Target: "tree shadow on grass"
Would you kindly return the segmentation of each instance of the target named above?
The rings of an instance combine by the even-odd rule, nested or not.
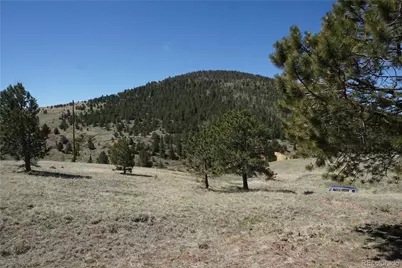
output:
[[[375,240],[376,242],[375,246],[372,247],[378,251],[378,255],[373,260],[379,260],[384,259],[390,261],[402,260],[402,224],[397,224],[393,225],[383,224],[382,225],[376,224],[366,224],[361,226],[355,227],[355,231],[359,233],[365,234],[367,236],[367,241],[371,241]]]
[[[58,172],[42,171],[37,170],[33,170],[29,172],[27,172],[28,175],[46,177],[52,177],[64,179],[90,179],[93,177],[89,176],[86,176],[75,174],[62,173]]]
[[[237,186],[235,187],[228,187],[219,189],[215,189],[211,188],[209,190],[213,192],[222,193],[238,193],[257,192],[264,192],[279,193],[296,194],[296,192],[292,190],[284,189],[276,189],[278,190],[267,189],[261,188],[263,189],[253,189],[245,190],[242,188]]]
[[[125,173],[118,173],[121,175],[128,176],[141,177],[145,177],[149,178],[154,176],[151,175],[141,174],[129,173],[123,174]]]

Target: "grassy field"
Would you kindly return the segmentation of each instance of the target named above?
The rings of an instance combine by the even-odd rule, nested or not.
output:
[[[241,185],[241,179],[233,175],[211,180],[212,190],[204,190],[195,177],[186,173],[157,169],[135,168],[132,175],[123,175],[112,171],[113,166],[63,162],[41,161],[31,174],[20,172],[19,163],[11,161],[0,161],[0,267],[231,267],[365,267],[372,265],[402,266],[402,185],[386,184],[377,187],[359,186],[359,193],[330,193],[327,188],[331,183],[320,178],[320,169],[310,172],[303,169],[308,160],[290,160],[272,163],[272,167],[278,174],[277,179],[269,182],[256,178],[250,181],[250,192],[239,191],[237,187]]]

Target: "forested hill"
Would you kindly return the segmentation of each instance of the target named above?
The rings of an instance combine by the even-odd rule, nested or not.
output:
[[[104,96],[90,100],[86,103],[86,107],[81,114],[79,120],[88,125],[98,125],[102,126],[108,123],[129,122],[130,131],[136,135],[145,134],[162,127],[167,133],[182,133],[194,129],[202,122],[216,117],[229,108],[247,108],[269,125],[276,137],[281,136],[281,131],[277,113],[276,104],[278,93],[275,89],[273,80],[267,77],[234,71],[198,71],[165,79],[159,82],[154,82],[113,95]]]

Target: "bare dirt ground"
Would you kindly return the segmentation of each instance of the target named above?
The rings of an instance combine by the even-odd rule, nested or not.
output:
[[[359,193],[330,193],[327,188],[331,183],[320,178],[320,170],[309,172],[303,168],[309,162],[305,160],[290,160],[272,163],[272,168],[279,174],[276,180],[266,182],[257,178],[250,181],[251,192],[241,192],[236,187],[241,185],[240,177],[228,176],[211,180],[212,190],[204,190],[195,177],[186,173],[164,170],[141,168],[134,168],[132,175],[123,175],[112,171],[112,166],[92,164],[42,161],[32,174],[21,173],[17,161],[0,161],[0,267],[232,267],[366,267],[376,265],[402,268],[402,185],[386,184],[375,187],[359,186]]]

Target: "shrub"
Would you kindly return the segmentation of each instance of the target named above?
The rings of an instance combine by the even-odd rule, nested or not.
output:
[[[102,151],[99,155],[97,159],[97,163],[102,164],[107,164],[109,163],[109,159],[107,153],[106,155],[105,151]]]

